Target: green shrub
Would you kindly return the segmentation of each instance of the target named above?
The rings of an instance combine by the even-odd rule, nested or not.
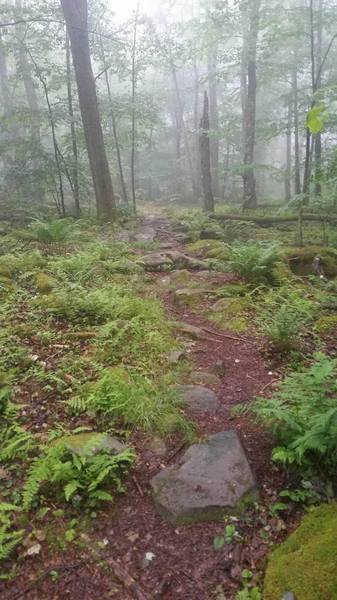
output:
[[[38,220],[34,221],[31,225],[31,230],[37,241],[44,244],[61,243],[67,242],[73,236],[76,229],[75,224],[68,220],[60,219],[58,220],[46,221],[46,222]]]
[[[107,486],[113,485],[118,491],[122,491],[122,476],[133,464],[135,456],[133,451],[128,449],[114,455],[110,452],[100,448],[102,441],[106,434],[99,434],[90,436],[80,455],[71,451],[67,443],[69,436],[65,436],[45,448],[41,456],[32,463],[23,489],[23,506],[27,511],[41,495],[56,494],[69,503],[76,494],[76,500],[86,502],[93,506],[100,501],[112,501],[112,495],[106,491]]]
[[[233,272],[243,278],[248,282],[256,284],[262,283],[273,284],[277,283],[273,270],[280,257],[279,246],[274,244],[265,245],[261,243],[251,243],[249,244],[237,244],[233,245],[229,265]]]
[[[159,388],[148,378],[141,376],[130,376],[126,370],[116,368],[105,371],[89,393],[86,389],[83,397],[72,399],[69,404],[72,409],[82,411],[89,410],[103,416],[106,422],[141,428],[146,431],[157,430],[164,434],[171,433],[173,429],[178,430],[188,430],[187,425],[178,408],[178,399],[176,394],[165,387],[164,382]],[[170,423],[169,432],[166,426]]]
[[[302,471],[306,470],[316,472],[321,476],[334,477],[337,463],[337,360],[329,358],[321,353],[316,353],[313,364],[288,375],[281,384],[278,391],[270,398],[260,398],[248,407],[274,434],[279,445],[273,451],[273,459],[288,465],[293,465]]]

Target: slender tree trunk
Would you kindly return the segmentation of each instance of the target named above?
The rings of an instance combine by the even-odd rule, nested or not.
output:
[[[295,194],[297,195],[301,194],[301,184],[300,161],[300,154],[299,131],[299,125],[298,102],[298,94],[297,71],[295,67],[292,74],[293,100],[293,113],[294,117],[293,121],[294,125],[294,145],[295,179]]]
[[[217,49],[215,46],[208,56],[208,69],[209,91],[209,104],[210,124],[211,134],[210,141],[211,163],[211,167],[214,197],[219,197],[219,146],[218,129],[219,125],[218,112],[217,83]]]
[[[73,158],[73,164],[71,169],[71,173],[73,194],[75,211],[77,219],[80,215],[79,183],[78,172],[78,150],[74,116],[73,105],[72,82],[71,68],[70,51],[70,43],[68,34],[66,34],[66,56],[67,78],[67,91],[68,107],[70,119],[70,128],[72,144]]]
[[[19,66],[22,75],[27,101],[30,110],[31,122],[31,138],[35,148],[39,151],[41,142],[40,119],[40,113],[37,96],[33,79],[31,75],[31,67],[27,58],[26,50],[24,44],[24,33],[21,25],[16,25],[16,34],[19,44],[18,52]],[[15,0],[15,6],[18,11],[22,10],[22,0]]]
[[[135,214],[137,209],[136,202],[136,181],[135,168],[136,146],[136,112],[135,108],[137,80],[136,50],[137,48],[137,35],[139,11],[139,2],[137,5],[134,22],[133,35],[132,58],[132,115],[131,138],[131,178],[132,198],[133,210]]]
[[[292,115],[291,104],[289,101],[288,108],[287,128],[286,133],[286,162],[285,185],[285,200],[288,202],[291,198],[291,177],[292,163],[291,159],[292,137],[291,131],[292,119]]]
[[[248,0],[248,5],[249,27],[246,46],[247,54],[244,58],[247,62],[247,95],[244,104],[245,108],[245,112],[243,116],[244,133],[243,180],[243,208],[256,208],[257,204],[256,185],[254,170],[254,161],[256,126],[256,104],[257,82],[256,71],[257,43],[261,0]]]
[[[113,103],[108,71],[106,63],[105,54],[103,44],[101,44],[101,49],[102,61],[109,102],[110,108],[110,115],[113,135],[116,152],[118,167],[121,190],[123,199],[125,203],[128,203],[128,198],[127,191],[124,174],[122,161],[118,136],[117,129],[117,125],[113,107]]]
[[[176,69],[171,61],[171,69],[174,86],[176,94],[177,104],[178,106],[182,132],[184,140],[185,151],[190,173],[193,195],[195,199],[197,195],[196,177],[195,179],[192,156],[189,142],[185,124],[184,119],[184,114],[183,105],[182,103]]]
[[[194,163],[197,165],[199,162],[199,99],[199,95],[200,89],[199,78],[198,65],[196,60],[194,60],[194,96],[193,119],[195,135],[195,152]],[[195,185],[196,187],[196,198],[199,199],[200,195],[200,182],[199,169],[196,169]]]
[[[105,220],[114,220],[116,215],[114,194],[105,147],[92,68],[90,54],[88,34],[88,13],[87,0],[76,0],[76,4],[71,0],[61,0],[63,11],[70,40],[77,85],[84,132],[95,192],[97,211],[98,217]]]
[[[12,112],[10,99],[8,75],[6,54],[2,44],[1,35],[0,37],[0,94],[2,110],[4,117],[10,119],[11,113]],[[13,161],[12,160],[11,153],[7,151],[2,151],[1,159],[6,170],[9,168]],[[5,132],[3,137],[2,135],[2,142],[4,139],[7,140],[7,136]]]
[[[319,69],[315,83],[315,91],[319,90],[321,86],[322,80],[322,71],[321,67],[322,61],[322,22],[323,0],[318,0],[317,25],[317,39],[316,62]],[[320,197],[321,191],[321,182],[322,170],[321,166],[322,160],[322,136],[320,132],[315,135],[315,195]]]
[[[209,102],[207,93],[205,90],[204,98],[203,114],[200,123],[200,154],[201,176],[203,195],[203,207],[206,212],[214,212],[214,200],[212,188],[211,163],[210,154],[210,144],[209,131],[210,127],[209,116]]]

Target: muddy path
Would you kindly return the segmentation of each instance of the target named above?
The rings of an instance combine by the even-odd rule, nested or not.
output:
[[[270,547],[270,542],[280,540],[296,520],[296,515],[290,514],[287,522],[269,513],[268,506],[277,500],[277,491],[285,485],[284,477],[270,461],[271,441],[262,430],[247,417],[232,417],[230,409],[235,404],[247,402],[270,389],[275,376],[265,363],[257,340],[248,335],[240,335],[218,328],[205,317],[212,307],[208,298],[202,298],[201,304],[191,308],[175,302],[175,290],[166,284],[169,274],[158,272],[152,274],[154,287],[167,311],[168,318],[200,329],[199,334],[192,337],[181,335],[181,341],[188,341],[188,356],[193,365],[193,372],[214,375],[217,379],[206,385],[217,394],[221,407],[217,414],[188,415],[195,421],[199,437],[233,428],[238,431],[260,489],[260,506],[248,512],[246,518],[238,523],[242,539],[228,543],[220,552],[213,549],[214,537],[223,533],[223,523],[206,523],[185,527],[174,527],[160,517],[153,504],[149,484],[150,480],[161,468],[174,463],[186,448],[174,439],[163,448],[141,432],[135,432],[133,440],[139,457],[135,470],[127,483],[127,492],[118,497],[114,506],[99,513],[90,530],[80,536],[79,543],[62,550],[49,548],[20,567],[18,577],[12,582],[8,582],[1,596],[1,600],[62,600],[69,598],[88,600],[115,598],[119,600],[222,600],[232,600],[241,586],[241,573],[243,569],[251,570],[257,583],[263,572],[263,563]],[[161,253],[167,250],[184,251],[180,231],[174,231],[168,221],[158,216],[141,220],[136,231],[141,240],[154,233]],[[233,279],[230,274],[192,272],[193,283],[213,289]]]

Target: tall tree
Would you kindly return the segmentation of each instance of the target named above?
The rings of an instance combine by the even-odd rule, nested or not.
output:
[[[99,219],[114,220],[116,213],[115,201],[112,183],[104,141],[90,54],[88,31],[88,11],[87,0],[76,0],[76,3],[71,0],[60,0],[62,7],[70,40],[78,91],[79,100],[84,132],[95,192],[97,212]]]
[[[243,50],[243,69],[241,85],[243,89],[241,94],[244,94],[243,107],[243,208],[254,208],[257,206],[256,183],[254,171],[254,157],[256,133],[256,106],[257,84],[257,68],[256,64],[257,56],[257,45],[259,26],[261,0],[247,0],[243,9],[243,24],[247,26],[247,30],[244,35]]]
[[[207,91],[204,91],[204,97],[203,114],[200,123],[200,154],[201,176],[203,196],[203,209],[209,213],[214,211],[214,200],[212,188],[211,163],[210,154],[210,142],[209,131],[210,127],[209,114],[209,101]]]
[[[70,121],[70,129],[73,157],[72,155],[73,162],[71,170],[72,188],[74,201],[75,213],[76,217],[80,217],[80,193],[79,188],[78,165],[78,148],[75,124],[73,105],[72,78],[70,52],[70,42],[68,34],[66,36],[66,59],[67,81],[67,94],[68,106]]]

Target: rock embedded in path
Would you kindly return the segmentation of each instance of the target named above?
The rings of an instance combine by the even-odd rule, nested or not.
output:
[[[156,236],[156,231],[154,228],[150,227],[144,227],[140,229],[139,228],[136,234],[134,236],[134,240],[140,242],[153,242]]]
[[[184,269],[199,270],[207,270],[209,264],[205,262],[186,255],[178,251],[172,251],[174,250],[166,252],[167,257],[171,260],[176,268]]]
[[[178,289],[174,292],[174,298],[175,304],[179,306],[184,305],[198,305],[204,300],[207,295],[208,291],[196,288],[184,288]]]
[[[66,436],[64,439],[68,450],[75,455],[81,456],[86,454],[88,448],[90,448],[92,440],[98,435],[96,432],[85,432]],[[127,446],[121,442],[115,437],[105,434],[104,434],[98,444],[94,448],[92,452],[96,453],[102,450],[109,452],[113,454],[117,454],[125,450]]]
[[[150,483],[152,488],[153,498],[157,509],[162,516],[174,525],[182,525],[207,521],[222,520],[225,514],[241,514],[247,506],[258,500],[258,492],[256,483],[237,433],[233,430],[223,432],[210,436],[205,442],[191,446],[183,456],[177,465],[167,467],[153,478]]]
[[[215,393],[211,389],[196,385],[180,385],[176,388],[178,393],[182,398],[184,402],[191,410],[191,411],[197,413],[204,412],[215,415],[219,411],[220,403]]]
[[[157,272],[166,271],[170,270],[173,266],[173,262],[164,254],[160,253],[152,253],[154,254],[149,254],[142,257],[142,262],[145,266],[145,270],[148,271]]]
[[[218,376],[212,373],[196,371],[192,373],[191,373],[189,377],[191,383],[198,385],[221,385],[222,381],[221,380]]]

